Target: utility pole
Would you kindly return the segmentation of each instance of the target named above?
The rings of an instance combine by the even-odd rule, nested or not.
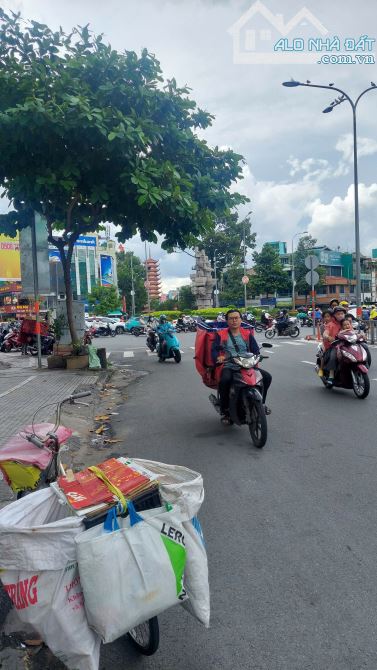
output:
[[[145,285],[147,292],[148,313],[149,315],[150,313],[150,291],[148,274],[147,255],[147,244],[145,240],[145,277],[146,275]]]
[[[130,260],[131,270],[131,311],[133,317],[135,314],[135,294],[134,283],[133,262],[133,253],[131,252]]]
[[[39,310],[39,291],[38,268],[37,249],[36,236],[35,217],[35,213],[32,218],[31,227],[32,258],[33,273],[34,289],[34,298],[36,319],[37,343],[38,364],[38,368],[42,368],[41,349],[41,337],[40,333]]]
[[[246,233],[245,224],[245,220],[244,218],[243,225],[243,235],[244,255],[244,277],[246,277]],[[247,283],[244,283],[244,300],[245,312],[247,308]]]

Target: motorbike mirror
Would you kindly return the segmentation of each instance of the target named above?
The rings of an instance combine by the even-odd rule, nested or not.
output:
[[[263,342],[261,346],[264,348],[271,348],[274,346],[271,343]]]

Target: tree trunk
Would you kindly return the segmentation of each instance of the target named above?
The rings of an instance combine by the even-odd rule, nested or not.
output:
[[[72,235],[68,243],[68,247],[67,252],[64,248],[64,242],[61,242],[58,246],[60,253],[63,272],[66,297],[66,309],[68,325],[70,332],[72,344],[77,343],[79,340],[76,330],[73,314],[73,295],[71,277],[71,264],[73,252],[73,248],[76,240],[76,237]]]

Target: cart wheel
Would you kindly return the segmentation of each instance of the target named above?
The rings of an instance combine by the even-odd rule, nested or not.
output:
[[[137,626],[127,633],[130,640],[136,649],[142,654],[147,656],[152,655],[157,651],[159,644],[159,626],[157,617],[153,617],[148,621]]]

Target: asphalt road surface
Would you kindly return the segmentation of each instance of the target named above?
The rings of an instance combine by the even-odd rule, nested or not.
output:
[[[180,335],[183,362],[159,364],[155,356],[146,353],[145,338],[123,336],[96,342],[108,348],[112,363],[148,373],[129,387],[129,396],[115,423],[117,433],[125,439],[118,452],[189,466],[203,474],[206,496],[200,515],[209,555],[212,616],[210,630],[204,629],[179,606],[160,615],[161,641],[159,651],[151,658],[138,657],[124,639],[103,648],[101,670],[122,670],[130,666],[142,670],[232,670],[377,670],[377,576],[376,395],[377,379],[372,380],[370,397],[360,402],[351,391],[327,391],[313,372],[315,344],[279,338],[264,366],[274,375],[268,402],[272,409],[267,446],[260,451],[251,444],[247,427],[223,427],[208,400],[209,391],[202,383],[192,363],[194,335]]]

